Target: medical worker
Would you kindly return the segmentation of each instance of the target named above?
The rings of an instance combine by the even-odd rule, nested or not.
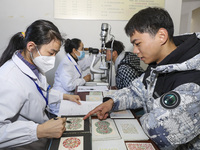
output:
[[[87,115],[84,119],[93,113],[97,113],[99,119],[106,119],[110,110],[115,111],[115,110],[132,109],[143,107],[145,111],[145,113],[140,119],[141,124],[144,131],[152,141],[154,141],[161,150],[200,150],[200,68],[200,39],[198,38],[198,34],[193,33],[193,34],[173,37],[174,28],[172,19],[167,11],[161,8],[153,8],[149,7],[139,11],[129,21],[125,27],[126,34],[130,37],[130,42],[134,45],[133,52],[145,63],[149,65],[145,73],[133,81],[129,87],[119,90],[115,94],[111,95],[109,100],[98,106]]]
[[[79,39],[75,38],[73,39],[66,39],[65,42],[64,47],[66,54],[66,55],[62,61],[60,63],[55,74],[54,84],[53,85],[53,89],[70,94],[74,94],[74,93],[76,86],[84,85],[87,82],[91,80],[91,74],[87,74],[86,76],[83,76],[83,71],[90,67],[91,64],[93,59],[93,54],[90,54],[90,56],[86,58],[85,57],[84,47],[83,42]],[[96,58],[95,63],[99,60],[100,56],[100,53],[99,53]]]
[[[79,103],[79,96],[75,95],[68,95],[54,90],[49,87],[45,74],[46,72],[54,67],[55,59],[55,55],[59,52],[62,42],[62,38],[58,29],[53,23],[45,20],[37,20],[30,25],[24,33],[19,32],[12,37],[7,48],[3,53],[0,60],[0,84],[1,82],[0,91],[0,148],[19,147],[14,149],[20,148],[30,150],[34,149],[41,150],[45,150],[46,138],[59,138],[65,130],[65,125],[66,119],[64,118],[48,119],[45,109],[51,111],[48,106],[53,103],[59,103],[63,99],[67,99]]]

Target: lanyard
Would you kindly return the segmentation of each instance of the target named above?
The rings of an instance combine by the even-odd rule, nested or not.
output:
[[[75,65],[74,65],[77,71],[79,72],[80,76],[82,76],[77,66]],[[72,62],[72,61],[69,56],[67,56],[70,61]]]
[[[46,98],[44,95],[41,89],[35,81],[28,75],[27,75],[35,84],[37,88],[37,89],[43,97],[45,100],[47,106],[48,104],[48,102],[49,90],[51,86],[49,85],[47,88],[47,93]]]

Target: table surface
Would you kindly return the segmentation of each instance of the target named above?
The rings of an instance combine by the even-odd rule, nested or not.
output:
[[[86,100],[86,95],[89,95],[89,92],[77,92],[77,88],[76,86],[75,93],[77,95],[79,95],[80,99],[84,101]],[[150,139],[146,141],[125,141],[125,143],[128,142],[136,142],[147,143],[151,143],[154,147],[156,150],[160,150],[159,149],[155,143],[151,140]],[[137,119],[140,124],[139,117],[141,116],[136,116],[135,113],[141,109],[137,109],[139,110],[131,110],[132,114],[134,115],[135,119]],[[110,88],[108,89],[115,89],[116,91],[116,87],[112,87]],[[94,116],[93,118],[95,118]]]

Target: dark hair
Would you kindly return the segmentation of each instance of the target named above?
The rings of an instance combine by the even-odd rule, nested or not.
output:
[[[114,39],[113,46],[113,51],[117,51],[118,56],[122,51],[124,51],[125,46],[124,46],[122,42],[115,40]],[[105,45],[106,48],[111,48],[112,40],[108,41]]]
[[[58,29],[52,22],[45,20],[38,20],[34,22],[27,28],[27,29],[25,33],[25,38],[21,32],[19,32],[12,37],[7,47],[3,53],[0,59],[0,66],[2,66],[7,60],[11,59],[12,56],[15,51],[18,50],[22,49],[25,50],[26,46],[29,41],[33,41],[38,47],[39,49],[42,45],[50,43],[51,41],[55,39],[61,41],[61,43],[63,39]]]
[[[73,39],[69,40],[71,39],[67,39],[65,40],[64,49],[66,53],[71,53],[74,47],[76,50],[80,47],[81,40],[76,38]]]
[[[141,10],[132,17],[129,21],[125,27],[125,31],[128,36],[132,36],[132,34],[136,31],[142,33],[148,33],[154,37],[160,28],[164,28],[168,31],[169,39],[172,40],[174,32],[174,27],[172,19],[167,11],[161,8],[159,8],[153,7],[155,8],[148,7],[148,8]]]

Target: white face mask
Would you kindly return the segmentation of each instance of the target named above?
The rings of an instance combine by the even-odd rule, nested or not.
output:
[[[34,59],[31,52],[31,56],[34,63],[43,74],[50,70],[54,67],[55,63],[55,56],[42,56],[37,48],[36,48],[39,55],[41,55],[35,58]]]

